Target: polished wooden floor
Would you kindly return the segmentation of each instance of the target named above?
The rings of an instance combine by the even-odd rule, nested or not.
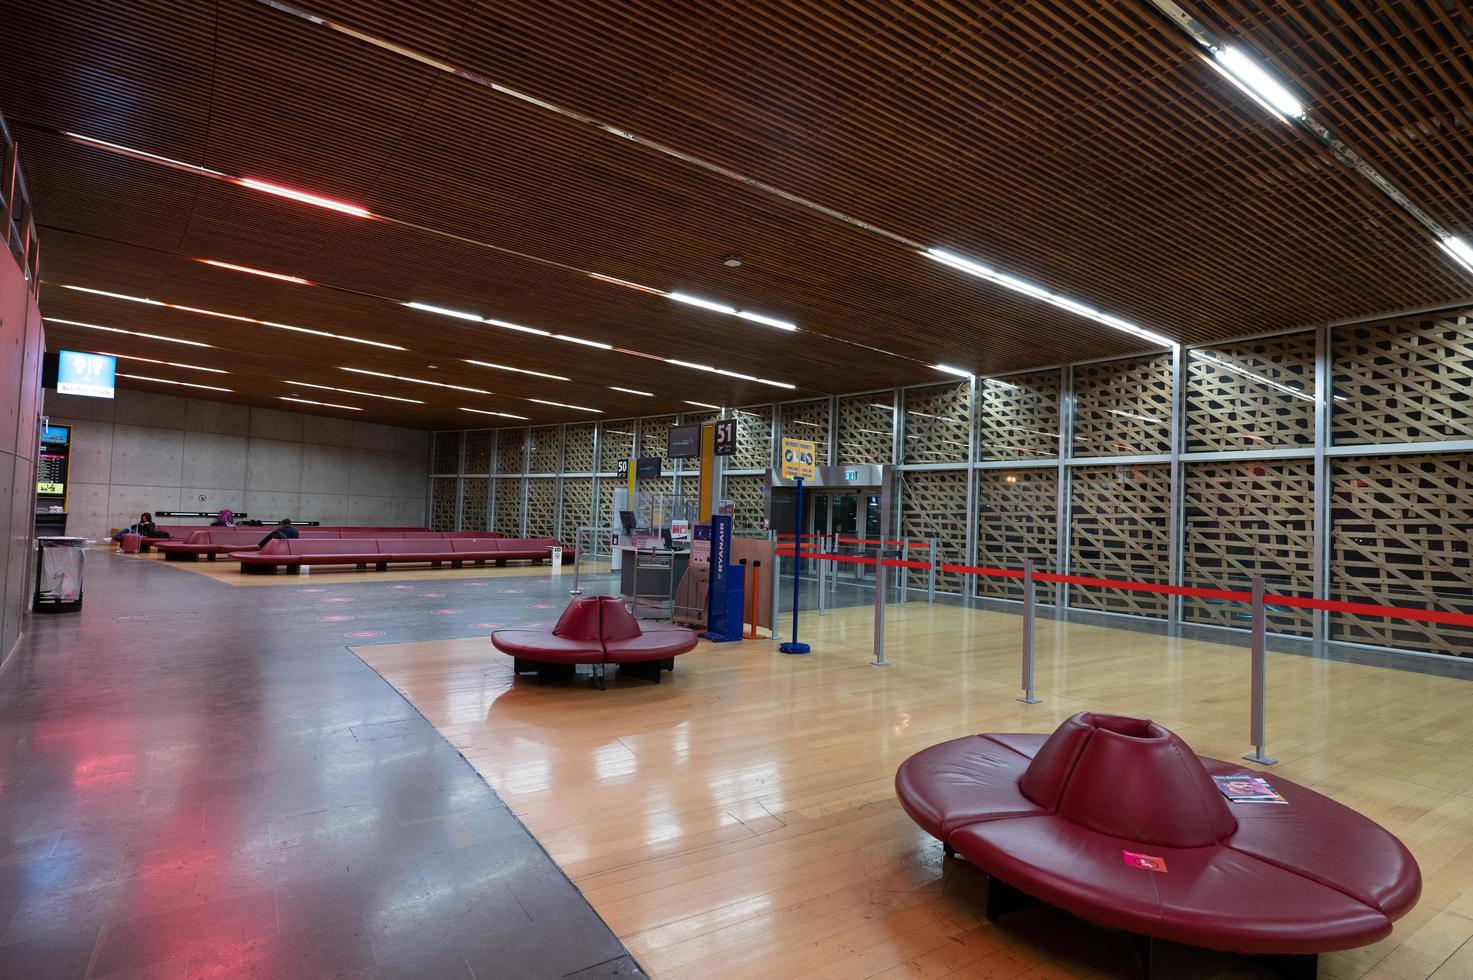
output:
[[[1180,733],[1201,753],[1234,759],[1248,750],[1248,658],[1245,649],[1097,627],[1040,622],[1037,641],[1039,706],[1017,703],[1018,617],[913,603],[890,611],[887,668],[870,667],[871,610],[862,607],[804,619],[810,657],[784,657],[769,640],[700,648],[679,660],[672,683],[621,682],[608,690],[513,681],[509,662],[482,638],[355,648],[358,654],[411,700],[470,760],[571,877],[644,967],[656,977],[1133,977],[1128,939],[1040,909],[989,926],[979,913],[980,875],[952,861],[898,809],[891,785],[896,766],[910,754],[940,740],[980,731],[1047,731],[1076,710],[1095,709],[1148,715]],[[1402,837],[1420,861],[1426,884],[1420,905],[1380,945],[1321,957],[1321,976],[1464,980],[1473,974],[1473,686],[1465,681],[1288,655],[1270,655],[1269,748],[1283,761],[1275,770],[1371,815]],[[1175,947],[1167,964],[1171,976],[1260,976],[1248,960]]]

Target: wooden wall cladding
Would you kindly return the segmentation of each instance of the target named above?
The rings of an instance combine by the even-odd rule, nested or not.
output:
[[[430,529],[440,531],[454,530],[456,521],[457,489],[457,479],[453,477],[435,477],[431,479],[430,494]]]
[[[816,445],[815,460],[817,465],[826,465],[829,461],[830,404],[828,399],[781,404],[779,417],[780,425],[779,438],[791,438],[814,441]]]
[[[1262,575],[1270,593],[1311,596],[1313,587],[1313,462],[1309,460],[1263,460],[1259,461],[1190,463],[1184,468],[1184,539],[1183,584],[1190,586],[1250,590],[1252,575]],[[1245,628],[1250,626],[1248,605],[1187,598],[1182,602],[1182,617],[1187,621]],[[1307,610],[1268,607],[1267,620],[1270,631],[1307,636],[1312,632],[1312,614]]]
[[[980,459],[1021,459],[1054,458],[1058,456],[1061,403],[1061,371],[1052,370],[1000,379],[978,379]]]
[[[593,481],[591,477],[564,477],[562,481],[559,520],[559,536],[564,542],[571,543],[577,528],[589,525],[593,518]]]
[[[663,494],[675,494],[675,478],[671,476],[663,476],[656,478],[647,478],[638,482],[638,491]],[[685,494],[692,499],[696,496],[693,490]]]
[[[527,495],[526,534],[530,537],[548,537],[555,536],[557,528],[557,514],[558,479],[554,477],[544,477],[527,479]]]
[[[465,433],[463,468],[462,472],[470,474],[490,474],[495,444],[495,430],[472,430]]]
[[[526,471],[525,444],[527,432],[525,428],[498,429],[496,444],[496,472],[500,474],[520,474]]]
[[[932,463],[965,462],[969,455],[969,435],[970,387],[968,382],[907,389],[903,393],[903,463]]]
[[[893,462],[893,393],[888,390],[838,398],[838,447],[840,464],[888,464]]]
[[[724,480],[724,495],[734,503],[733,524],[734,531],[760,534],[766,511],[764,491],[766,479],[760,475],[727,475]]]
[[[598,471],[602,474],[616,474],[620,462],[633,458],[637,419],[628,419],[604,421],[600,423],[600,438]]]
[[[562,473],[592,473],[595,468],[595,435],[597,423],[570,424],[565,428],[564,437]]]
[[[523,501],[522,478],[497,478],[494,485],[494,517],[492,529],[506,536],[519,537],[522,532]]]
[[[729,462],[733,469],[769,469],[772,464],[772,431],[773,405],[750,407],[736,410],[735,417],[737,424],[737,441],[736,452]]]
[[[1337,445],[1361,445],[1473,438],[1473,307],[1458,312],[1337,328],[1331,336],[1332,380],[1332,442]]]
[[[1473,454],[1429,454],[1398,457],[1342,457],[1331,460],[1330,598],[1434,608],[1473,615],[1473,563],[1470,559],[1470,543],[1473,539]],[[1473,628],[1338,614],[1330,615],[1330,638],[1460,656],[1473,656]]]
[[[490,479],[482,477],[464,477],[461,481],[462,504],[458,530],[488,530],[488,510],[490,491]]]
[[[1072,538],[1070,547],[1071,573],[1085,576],[1165,583],[1170,578],[1169,541],[1170,469],[1166,464],[1077,467],[1071,471]],[[1073,607],[1164,618],[1167,610],[1166,597],[1149,593],[1071,586],[1068,603]]]
[[[967,525],[967,473],[961,470],[913,471],[903,473],[898,489],[901,502],[901,537],[915,539],[937,538],[937,553],[945,563],[964,562],[966,557]],[[961,574],[938,571],[936,578],[938,591],[960,594],[962,590]],[[925,585],[924,572],[910,575],[910,586]]]
[[[1031,559],[1038,571],[1054,571],[1058,531],[1058,472],[1056,468],[1027,468],[1015,470],[977,470],[978,565],[992,567],[1021,568],[1025,560]],[[1021,581],[974,575],[976,596],[1021,600],[1024,594]],[[1040,582],[1035,584],[1035,600],[1052,604],[1054,598],[1054,585]]]
[[[1315,410],[1315,334],[1309,332],[1186,351],[1186,451],[1259,450],[1273,448],[1311,447],[1314,442]]]
[[[638,454],[640,458],[658,457],[662,459],[662,472],[670,472],[673,468],[671,462],[666,457],[668,450],[668,429],[676,423],[678,417],[674,415],[643,417],[639,421],[639,435]]]
[[[1170,453],[1172,406],[1172,358],[1168,352],[1153,356],[1081,365],[1074,367],[1074,455],[1080,457]]]
[[[529,433],[530,445],[530,461],[528,473],[558,473],[560,468],[561,442],[562,435],[560,426],[541,426],[531,428]]]
[[[432,434],[431,472],[437,474],[458,474],[460,471],[462,431],[440,431]]]

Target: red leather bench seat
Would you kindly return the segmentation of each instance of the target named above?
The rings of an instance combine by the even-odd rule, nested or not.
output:
[[[1171,941],[1248,954],[1312,954],[1373,944],[1390,933],[1393,921],[1414,907],[1422,882],[1415,860],[1396,837],[1352,809],[1276,775],[1269,780],[1289,805],[1229,804],[1209,777],[1246,771],[1241,765],[1196,756],[1176,735],[1146,720],[1084,712],[1067,720],[1050,736],[1007,734],[971,736],[930,747],[907,760],[896,774],[896,791],[904,808],[927,832],[994,878],[1027,895],[1103,925]],[[1164,859],[1165,873],[1129,865],[1128,852]]]
[[[493,647],[516,658],[514,671],[519,672],[577,664],[621,664],[633,675],[659,682],[660,670],[673,670],[673,658],[694,648],[698,639],[693,631],[677,627],[643,629],[618,596],[586,596],[571,601],[552,630],[500,629],[490,634]]]
[[[450,563],[459,568],[466,560],[481,563],[493,560],[500,564],[510,559],[548,559],[556,539],[509,539],[487,536],[485,532],[423,532],[413,536],[393,536],[373,538],[319,537],[269,541],[264,548],[245,547],[230,552],[229,558],[240,561],[243,569],[329,564],[374,564],[377,568],[393,563]],[[572,556],[569,548],[564,553],[565,563]]]

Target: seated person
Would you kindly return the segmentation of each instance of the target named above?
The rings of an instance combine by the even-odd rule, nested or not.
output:
[[[286,540],[299,538],[300,534],[292,525],[291,518],[281,518],[278,527],[261,539],[258,546],[264,548],[270,540],[282,539]]]
[[[121,542],[123,536],[129,533],[136,533],[143,537],[169,537],[168,533],[159,531],[153,520],[151,513],[143,512],[136,523],[120,529],[111,539],[114,542]]]
[[[217,513],[216,520],[211,523],[210,527],[234,527],[235,523],[233,511],[226,509],[222,509]]]

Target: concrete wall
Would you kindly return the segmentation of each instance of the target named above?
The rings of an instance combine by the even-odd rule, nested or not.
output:
[[[6,249],[0,249],[0,663],[12,653],[24,625],[30,600],[30,575],[33,559],[32,543],[34,474],[38,446],[36,425],[40,407],[40,363],[45,343],[39,311],[26,289],[23,274]]]
[[[331,524],[425,525],[428,433],[417,430],[293,412],[241,406],[158,393],[119,389],[114,401],[46,393],[46,412],[52,422],[73,425],[68,532],[95,537],[135,520],[140,511],[230,509],[263,518],[289,517]]]

